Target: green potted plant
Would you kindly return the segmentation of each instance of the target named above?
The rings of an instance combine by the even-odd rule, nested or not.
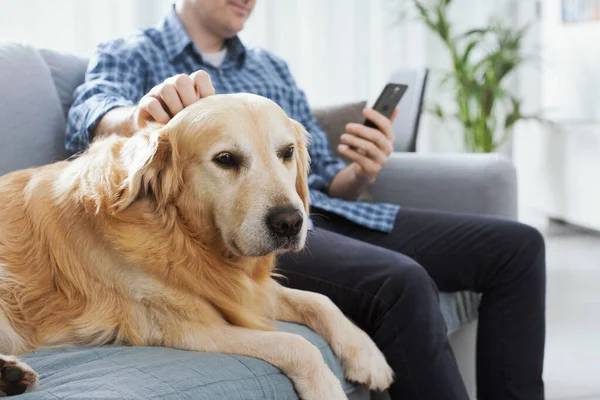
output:
[[[447,14],[453,0],[433,0],[426,3],[419,0],[407,0],[416,10],[417,19],[426,25],[442,42],[449,53],[452,65],[450,71],[446,73],[440,82],[442,86],[450,86],[457,107],[449,112],[437,103],[431,109],[436,116],[442,119],[453,118],[459,121],[464,132],[464,145],[466,150],[473,152],[494,152],[509,140],[516,122],[525,119],[540,119],[536,116],[522,114],[521,101],[506,85],[506,78],[524,63],[521,45],[528,28],[512,29],[496,21],[488,26],[458,34],[454,33]]]

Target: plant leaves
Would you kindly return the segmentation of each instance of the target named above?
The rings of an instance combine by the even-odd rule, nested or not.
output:
[[[462,59],[463,63],[467,63],[469,59],[470,54],[475,47],[480,43],[480,40],[474,40],[470,42],[469,42],[463,54]]]
[[[433,29],[433,25],[434,25],[430,17],[429,12],[425,6],[419,1],[415,0],[414,4],[417,9],[423,20],[429,27]]]
[[[447,72],[447,74],[446,72],[440,81],[439,80],[439,85],[442,86],[446,86],[450,81],[455,80],[455,75],[451,72]]]
[[[521,113],[521,101],[513,96],[512,95],[510,99],[512,107],[512,111],[507,114],[505,118],[504,128],[509,129],[513,127],[519,120],[523,118],[523,116]]]
[[[449,72],[441,76],[439,82],[440,86],[451,84],[456,106],[456,114],[446,111],[438,104],[427,110],[440,119],[457,118],[463,126],[465,145],[472,150],[488,152],[493,151],[508,139],[516,123],[524,119],[542,120],[537,115],[523,115],[521,108],[521,100],[507,89],[504,84],[505,78],[527,61],[521,47],[531,25],[526,25],[516,29],[506,25],[500,20],[492,21],[489,26],[472,29],[457,35],[453,34],[451,20],[448,13],[452,0],[407,0],[416,7],[415,17],[428,27],[434,34],[440,38],[448,50],[452,64]]]
[[[466,38],[473,35],[484,35],[492,31],[491,30],[490,28],[479,28],[477,29],[472,29],[464,33],[457,36],[457,39],[461,39]]]
[[[436,104],[432,109],[432,113],[437,117],[444,120],[445,116],[444,112],[439,104]]]
[[[436,26],[439,34],[446,43],[450,46],[452,45],[450,42],[450,26],[446,17],[445,13],[446,9],[446,5],[443,3],[438,3],[438,7],[436,8],[437,16],[437,22]]]

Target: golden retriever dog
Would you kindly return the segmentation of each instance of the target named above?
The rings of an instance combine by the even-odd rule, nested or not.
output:
[[[162,346],[194,351],[229,353],[256,357],[275,365],[292,380],[300,397],[307,400],[346,399],[340,382],[329,369],[317,348],[300,336],[274,330],[273,319],[305,324],[326,338],[343,365],[347,379],[381,391],[392,383],[393,374],[381,352],[367,335],[348,320],[326,296],[285,288],[273,280],[275,256],[280,252],[302,250],[307,234],[309,192],[306,184],[309,164],[305,130],[272,101],[253,95],[216,95],[202,100],[185,109],[164,126],[152,126],[126,139],[115,135],[95,141],[85,153],[74,159],[38,168],[12,172],[0,178],[0,354],[0,396],[18,394],[36,387],[37,373],[13,356],[42,348],[72,345],[98,346],[109,343],[136,346]]]

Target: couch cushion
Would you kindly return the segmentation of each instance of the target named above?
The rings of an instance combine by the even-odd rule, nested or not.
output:
[[[63,115],[67,118],[68,112],[73,100],[73,93],[77,87],[84,82],[88,61],[87,59],[70,54],[57,52],[52,50],[40,49],[39,52],[46,63],[51,73],[53,81],[61,103],[63,111]]]
[[[64,148],[65,120],[60,102],[49,70],[39,53],[32,47],[14,43],[1,43],[0,48],[0,79],[2,90],[0,98],[0,175],[13,170],[43,165],[64,158],[67,154]]]
[[[345,125],[350,122],[362,123],[364,119],[362,112],[366,104],[365,100],[360,102],[348,103],[339,105],[320,107],[312,109],[313,114],[328,135],[330,147],[334,155],[340,156],[336,149],[340,141],[340,137],[345,131]],[[349,160],[342,157],[347,163]]]
[[[92,348],[78,347],[44,350],[22,356],[41,376],[40,386],[36,391],[20,396],[22,400],[63,399],[128,399],[132,400],[163,399],[228,400],[296,399],[297,395],[290,380],[277,368],[262,360],[243,356],[183,351],[159,347],[139,347],[105,346]],[[367,390],[344,381],[342,368],[327,343],[318,335],[307,327],[289,323],[276,323],[279,330],[300,334],[320,349],[326,362],[342,382],[350,400],[367,400],[370,394]]]

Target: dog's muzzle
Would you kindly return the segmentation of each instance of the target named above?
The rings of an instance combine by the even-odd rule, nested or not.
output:
[[[276,240],[277,243],[282,247],[286,247],[293,246],[298,239],[299,233],[301,232],[304,222],[304,217],[301,211],[294,207],[275,207],[269,211],[266,217],[266,224],[271,234]]]

